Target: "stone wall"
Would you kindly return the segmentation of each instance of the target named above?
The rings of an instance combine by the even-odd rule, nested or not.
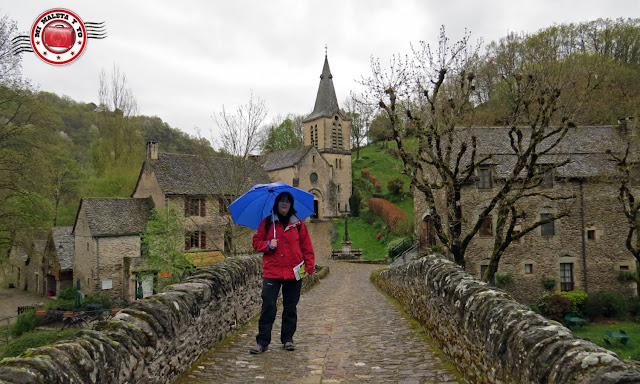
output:
[[[262,273],[262,261],[259,255],[231,258],[207,270],[201,270],[182,283],[174,285],[165,292],[137,301],[119,313],[111,320],[99,323],[93,330],[82,331],[75,339],[49,346],[29,350],[19,357],[0,360],[0,384],[55,383],[89,384],[118,383],[170,383],[200,357],[231,333],[245,324],[259,313],[261,301]],[[322,274],[318,273],[305,279],[303,285],[304,290],[315,284]]]
[[[640,366],[623,363],[614,353],[601,348],[590,342],[576,337],[565,327],[554,324],[513,300],[509,295],[476,280],[453,263],[438,256],[430,255],[400,267],[389,269],[373,275],[372,279],[381,289],[400,302],[407,311],[427,329],[432,338],[471,383],[553,383],[574,384],[595,383],[640,383]]]

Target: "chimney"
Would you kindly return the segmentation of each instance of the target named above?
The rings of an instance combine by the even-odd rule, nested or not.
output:
[[[146,160],[157,160],[158,158],[158,145],[156,141],[152,139],[148,139],[146,145]]]

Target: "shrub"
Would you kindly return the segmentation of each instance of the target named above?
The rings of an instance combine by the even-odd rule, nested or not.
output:
[[[75,298],[76,293],[77,289],[73,286],[71,286],[59,291],[57,294],[57,299],[60,300],[74,300]]]
[[[565,297],[558,295],[554,295],[545,296],[542,300],[541,308],[542,314],[551,319],[559,322],[563,322],[565,316],[571,312],[572,304],[571,300]]]
[[[351,211],[351,215],[354,217],[359,217],[360,215],[360,207],[362,198],[361,197],[358,191],[359,190],[354,190],[352,194],[353,195],[349,197],[349,204]]]
[[[602,317],[611,318],[624,318],[628,313],[628,305],[627,300],[624,296],[607,292],[600,291],[590,295],[585,302],[584,313],[592,320]]]
[[[29,348],[35,348],[46,345],[53,344],[58,341],[67,339],[83,330],[78,328],[76,329],[70,329],[59,331],[58,330],[52,331],[41,331],[25,333],[20,337],[9,342],[0,358],[13,357],[20,355]]]
[[[572,304],[571,312],[578,315],[582,315],[584,308],[585,303],[588,297],[587,293],[581,290],[572,290],[574,291],[556,292],[556,294],[566,298],[570,300]]]
[[[11,325],[10,334],[15,337],[21,336],[23,334],[31,331],[35,329],[37,325],[38,319],[35,310],[28,310],[19,315],[15,323]]]
[[[83,308],[88,309],[92,308],[96,303],[102,308],[112,308],[112,301],[111,297],[107,294],[103,293],[96,295],[90,293],[87,295],[83,304]]]
[[[361,175],[366,178],[370,180],[374,187],[376,192],[381,192],[382,188],[382,184],[381,183],[367,168],[363,168],[362,170],[361,168]]]
[[[556,280],[552,278],[544,276],[542,278],[542,284],[545,290],[549,291],[553,291],[555,288],[556,284]]]
[[[385,223],[394,233],[399,234],[407,229],[407,224],[401,224],[397,226],[398,223],[404,221],[408,221],[406,214],[399,208],[389,201],[379,198],[371,198],[369,201],[369,208],[372,212],[381,217]]]
[[[49,302],[44,306],[48,309],[57,310],[71,311],[75,309],[75,299],[65,300],[58,298],[58,299]]]
[[[401,177],[397,177],[392,179],[387,182],[387,188],[389,192],[393,195],[400,195],[403,191],[404,185],[404,181]]]
[[[412,246],[413,239],[410,237],[402,237],[391,240],[387,245],[387,255],[390,260],[395,259]]]
[[[508,285],[514,282],[514,277],[512,273],[507,273],[505,274],[496,274],[495,276],[496,286],[499,288],[504,288]]]

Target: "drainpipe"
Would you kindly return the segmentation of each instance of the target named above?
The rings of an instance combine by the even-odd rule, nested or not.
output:
[[[585,230],[586,232],[585,221],[585,208],[584,201],[583,180],[579,181],[580,200],[580,204],[581,228],[582,251],[583,269],[583,275],[584,279],[583,284],[585,292],[588,292],[587,279],[587,271],[586,248],[586,237]]]
[[[99,242],[99,238],[96,238],[96,251],[97,269],[97,283],[99,288],[100,280],[100,261]]]

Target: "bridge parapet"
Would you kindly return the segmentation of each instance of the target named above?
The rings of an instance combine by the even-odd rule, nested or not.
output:
[[[430,255],[400,267],[388,269],[373,275],[372,279],[376,285],[400,302],[410,314],[424,326],[439,346],[452,360],[469,382],[488,383],[594,383],[623,383],[640,382],[640,367],[623,362],[615,354],[588,341],[574,336],[567,328],[553,323],[520,304],[504,292],[475,279],[452,262],[436,255]]]
[[[262,270],[262,260],[260,254],[243,257],[233,257],[206,270],[199,271],[182,283],[174,285],[164,292],[135,302],[117,314],[112,320],[100,323],[92,330],[81,331],[75,339],[44,347],[29,350],[19,357],[0,360],[0,383],[57,383],[90,384],[119,383],[170,383],[200,357],[228,335],[244,325],[259,313],[261,304]],[[303,289],[318,282],[320,273],[304,278]]]

